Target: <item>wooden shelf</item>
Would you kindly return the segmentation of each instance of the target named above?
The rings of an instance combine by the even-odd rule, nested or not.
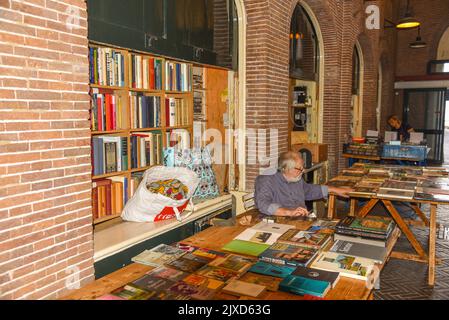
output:
[[[182,125],[184,126],[179,126],[165,127],[166,130],[181,129],[190,129],[194,126],[190,125]]]
[[[147,132],[156,131],[160,130],[158,131],[163,131],[163,127],[158,127],[156,128],[140,128],[142,129],[134,128],[129,130],[131,133],[136,132]]]
[[[117,218],[121,216],[121,214],[117,214],[119,215],[111,215],[100,218],[93,220],[93,223],[96,224],[100,223],[113,219]]]
[[[127,174],[129,170],[127,170],[125,171],[116,172],[100,175],[92,176],[92,180],[96,180],[111,177],[118,176],[122,176]]]
[[[126,90],[129,88],[125,87],[111,86],[107,86],[94,84],[90,84],[90,87],[93,88],[101,89],[114,90]]]
[[[165,92],[162,90],[149,89],[129,88],[129,91],[140,92],[147,93],[162,94]]]
[[[192,95],[192,92],[190,91],[186,92],[172,91],[165,91],[166,95]]]
[[[140,168],[136,168],[129,170],[133,173],[136,172],[145,171],[153,167],[162,165],[163,164],[158,165],[160,164],[155,164],[157,165],[153,165]]]
[[[105,131],[91,131],[91,135],[101,135],[112,134],[127,133],[128,131],[128,129],[123,129],[121,130]]]

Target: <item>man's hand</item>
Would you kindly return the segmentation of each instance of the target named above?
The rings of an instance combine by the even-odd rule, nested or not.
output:
[[[308,210],[305,208],[299,207],[295,209],[291,209],[279,208],[275,215],[280,216],[288,216],[292,217],[303,216],[308,216]]]
[[[349,193],[355,191],[351,188],[345,188],[329,187],[328,190],[329,192],[337,195],[338,196],[346,198],[349,198]]]

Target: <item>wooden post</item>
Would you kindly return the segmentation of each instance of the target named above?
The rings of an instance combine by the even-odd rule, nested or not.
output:
[[[328,219],[332,220],[333,219],[335,214],[335,210],[336,196],[333,194],[329,194],[328,203]]]
[[[437,204],[433,203],[432,203],[430,207],[430,223],[429,246],[429,276],[428,283],[430,286],[434,286],[435,280],[435,272],[436,238],[436,222]]]
[[[362,207],[358,214],[359,217],[363,218],[367,216],[369,212],[370,212],[379,201],[380,200],[376,198],[372,198],[364,207]]]
[[[415,212],[421,219],[425,224],[428,228],[430,224],[429,221],[425,215],[421,210],[417,204],[411,204],[411,206],[414,210]]]
[[[358,200],[355,198],[351,198],[350,201],[350,211],[349,216],[355,216],[355,215],[357,208]]]
[[[427,255],[422,247],[406,224],[393,205],[390,200],[382,200],[388,211],[391,215],[400,228],[404,233],[411,244],[421,258],[427,258]]]

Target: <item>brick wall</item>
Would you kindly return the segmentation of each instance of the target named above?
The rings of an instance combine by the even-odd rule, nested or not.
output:
[[[324,81],[323,86],[324,94],[323,125],[323,142],[329,144],[329,161],[332,174],[336,174],[338,170],[346,166],[346,160],[341,157],[343,143],[346,135],[350,134],[351,110],[352,56],[355,43],[359,42],[363,53],[365,67],[363,105],[363,131],[376,128],[376,116],[379,61],[383,55],[390,57],[390,51],[383,53],[391,36],[383,34],[383,30],[366,30],[365,25],[365,9],[367,5],[374,4],[378,5],[382,12],[389,1],[385,0],[368,1],[354,0],[349,1],[329,0],[292,0],[288,1],[270,0],[261,1],[245,0],[248,23],[247,30],[247,128],[273,128],[279,130],[279,153],[288,149],[288,80],[289,46],[288,36],[292,14],[297,3],[304,4],[310,8],[317,20],[323,37],[324,57]],[[253,189],[255,177],[259,174],[260,165],[247,165],[247,189]],[[257,150],[270,150],[270,146],[250,144],[246,151],[254,157]],[[384,100],[392,99],[392,89]],[[392,82],[388,81],[388,86],[392,88]]]
[[[89,114],[86,3],[82,0],[19,0],[0,0],[0,239],[0,299],[42,299],[57,298],[67,292],[66,281],[79,276],[82,285],[93,280],[93,249],[91,212],[90,147]]]

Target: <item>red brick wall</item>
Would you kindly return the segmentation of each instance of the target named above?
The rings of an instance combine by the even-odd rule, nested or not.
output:
[[[93,280],[93,251],[91,209],[91,182],[89,114],[86,3],[82,0],[30,0],[26,1],[10,0],[0,0],[0,231],[0,299],[42,299],[57,298],[67,292],[66,280],[71,277],[75,278],[77,269],[81,285]],[[71,26],[77,22],[79,12],[79,25]]]
[[[368,1],[355,0],[349,1],[327,0],[303,0],[298,3],[304,3],[310,8],[317,19],[323,37],[324,57],[324,79],[323,142],[329,144],[329,161],[332,174],[336,174],[338,170],[346,166],[346,160],[341,157],[342,145],[346,135],[350,133],[351,110],[352,56],[354,46],[357,39],[362,48],[365,63],[364,94],[363,131],[376,128],[377,86],[378,67],[383,45],[379,45],[383,30],[365,30],[365,7],[370,4],[380,5],[382,12],[386,0]],[[253,0],[245,0],[245,7],[248,21],[247,32],[247,128],[273,128],[279,130],[279,152],[287,150],[288,124],[288,72],[289,44],[288,37],[291,19],[297,0],[284,1],[274,0],[259,1]],[[255,178],[259,173],[259,165],[247,165],[247,189],[253,188]],[[254,155],[256,151],[256,144],[250,144],[247,149],[248,154]],[[265,147],[257,145],[258,149]]]

